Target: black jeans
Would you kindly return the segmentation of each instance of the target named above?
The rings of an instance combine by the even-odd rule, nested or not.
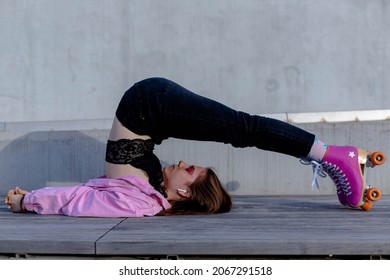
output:
[[[183,139],[220,142],[230,144],[235,147],[256,147],[260,149],[273,151],[297,157],[306,157],[314,141],[315,135],[282,121],[237,111],[211,99],[198,95],[171,81],[163,78],[149,78],[136,83],[125,93],[120,102],[116,114],[118,120],[126,127],[135,133],[141,135],[149,135],[153,140],[157,144],[170,137]]]

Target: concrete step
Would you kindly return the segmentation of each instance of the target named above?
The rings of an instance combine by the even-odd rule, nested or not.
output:
[[[70,185],[102,175],[105,150],[105,146],[112,120],[85,120],[83,121],[5,123],[0,124],[3,129],[0,133],[0,194],[4,194],[10,187],[21,186],[29,190],[46,186],[59,185]],[[230,146],[218,143],[190,141],[186,141],[175,139],[169,139],[155,148],[155,152],[164,165],[177,163],[180,159],[192,164],[212,167],[216,170],[229,192],[235,195],[323,195],[336,194],[330,178],[320,179],[320,190],[311,190],[311,180],[312,172],[310,167],[300,164],[298,159],[283,155],[253,148],[237,149]],[[298,123],[296,125],[315,134],[327,144],[352,145],[369,149],[374,151],[379,150],[390,155],[390,136],[389,121],[385,120],[372,121],[324,122]],[[390,194],[390,175],[387,164],[369,170],[367,174],[368,183],[381,189],[384,194]]]

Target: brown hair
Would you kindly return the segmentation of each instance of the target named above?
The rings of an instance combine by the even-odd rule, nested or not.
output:
[[[185,215],[208,214],[230,212],[232,205],[232,201],[230,196],[223,187],[216,173],[210,168],[206,168],[206,172],[195,180],[192,184],[188,186],[191,192],[189,199],[184,201],[175,201],[170,209],[161,211],[158,215],[164,216],[165,215]]]

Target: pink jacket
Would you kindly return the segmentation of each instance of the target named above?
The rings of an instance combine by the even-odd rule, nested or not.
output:
[[[167,209],[171,207],[170,203],[146,181],[134,176],[127,176],[117,179],[110,179],[102,178],[89,180],[87,183],[69,187],[48,187],[36,190],[30,193],[25,195],[24,204],[27,210],[33,212],[40,214],[56,214],[72,216],[116,217],[131,217],[154,216],[162,210]]]

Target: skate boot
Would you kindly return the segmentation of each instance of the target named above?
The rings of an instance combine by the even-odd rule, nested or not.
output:
[[[383,164],[385,160],[384,154],[380,152],[371,153],[369,151],[350,146],[329,146],[328,150],[323,158],[318,171],[319,176],[323,177],[324,171],[331,178],[336,186],[339,199],[341,204],[356,208],[360,207],[364,210],[370,210],[372,206],[371,201],[376,201],[380,199],[381,194],[379,190],[375,188],[371,188],[365,181],[365,173],[366,167],[372,167]]]
[[[324,178],[327,176],[325,171],[322,165],[316,161],[305,158],[301,158],[300,162],[305,165],[312,165],[313,169],[313,173],[312,188],[312,190],[315,184],[317,188],[318,190],[319,188],[319,184],[317,178],[318,176]],[[335,182],[336,188],[336,192],[340,203],[345,206],[348,204],[346,196],[342,187],[344,185],[340,184],[336,184],[336,181],[340,181],[336,179],[336,176],[333,176],[332,180]]]

